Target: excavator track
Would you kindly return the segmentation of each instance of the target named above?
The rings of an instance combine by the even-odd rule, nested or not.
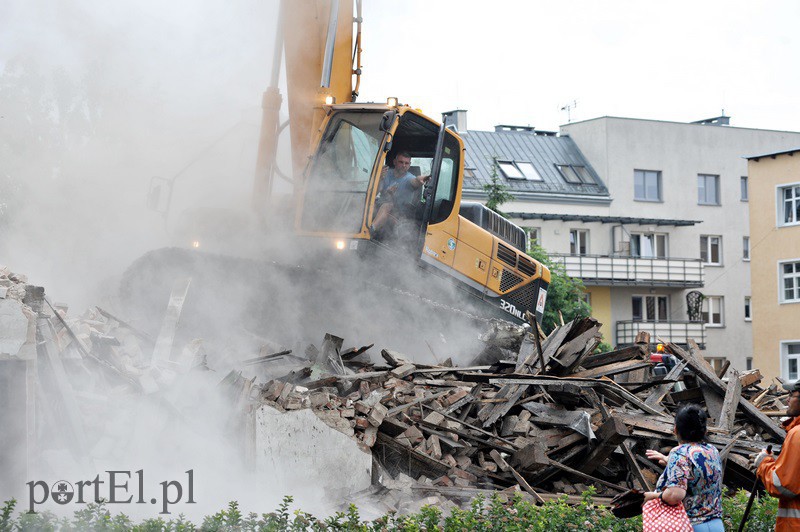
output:
[[[369,344],[405,352],[419,361],[441,361],[451,356],[455,362],[480,350],[479,336],[495,318],[483,314],[480,305],[442,279],[427,274],[419,267],[387,262],[377,269],[374,262],[367,266],[359,262],[330,263],[325,267],[314,268],[268,260],[248,259],[178,248],[166,248],[148,253],[131,265],[122,277],[120,299],[124,311],[137,326],[156,337],[173,287],[191,278],[176,337],[176,346],[200,337],[220,349],[257,349],[265,341],[284,346],[320,342],[325,332],[343,337],[348,344]]]

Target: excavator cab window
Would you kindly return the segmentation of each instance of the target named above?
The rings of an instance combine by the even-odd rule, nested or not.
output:
[[[302,229],[310,231],[357,233],[361,230],[371,175],[379,154],[381,144],[385,134],[381,129],[382,115],[374,113],[352,112],[340,112],[331,121],[306,179],[305,198],[301,224]]]
[[[434,203],[431,216],[430,223],[439,223],[447,219],[450,215],[453,209],[458,185],[458,170],[460,162],[460,150],[458,142],[454,137],[450,131],[446,131],[442,157],[442,162],[440,167],[437,185],[433,195],[433,199]]]
[[[393,140],[393,150],[397,152],[406,151],[411,154],[411,172],[416,175],[431,175],[434,161],[438,134],[438,125],[414,113],[407,113],[402,116]],[[446,220],[452,211],[458,184],[458,173],[460,150],[458,142],[448,130],[445,135],[442,161],[438,185],[435,191],[429,190],[430,182],[419,194],[420,201],[413,216],[417,221],[422,221],[426,198],[430,198],[434,203],[430,224]]]

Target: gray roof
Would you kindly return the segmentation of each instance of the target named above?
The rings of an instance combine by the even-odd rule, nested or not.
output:
[[[779,155],[792,155],[795,153],[800,152],[800,148],[796,148],[794,149],[784,150],[776,152],[772,152],[758,155],[746,156],[743,158],[750,160],[755,160],[756,162],[761,158],[770,157],[774,158]]]
[[[506,179],[501,171],[497,169],[498,179],[505,184],[511,193],[518,192],[571,194],[585,196],[609,196],[608,189],[571,138],[566,136],[538,135],[529,131],[468,131],[461,134],[466,146],[465,168],[474,172],[474,177],[465,177],[464,189],[482,190],[484,185],[490,183],[495,159],[499,160],[531,163],[544,180],[538,181],[523,179]],[[594,182],[588,183],[569,183],[564,179],[556,166],[566,164],[585,167]]]

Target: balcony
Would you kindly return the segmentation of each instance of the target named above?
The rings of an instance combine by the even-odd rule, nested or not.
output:
[[[563,264],[569,276],[582,279],[585,284],[592,286],[640,286],[694,288],[704,286],[704,271],[701,259],[661,258],[627,257],[616,256],[551,254],[553,262]]]
[[[694,340],[700,347],[704,349],[704,323],[696,321],[671,321],[649,322],[629,320],[629,321],[616,321],[616,342],[618,346],[633,344],[637,335],[641,331],[649,332],[652,342],[656,342],[660,339],[683,346],[687,345],[690,338]]]

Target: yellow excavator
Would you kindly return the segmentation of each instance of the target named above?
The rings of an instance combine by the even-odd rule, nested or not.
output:
[[[533,316],[540,321],[544,309],[551,272],[525,253],[525,231],[479,203],[462,201],[465,145],[456,130],[391,97],[380,103],[356,103],[360,85],[362,5],[360,0],[282,0],[280,14],[270,86],[264,94],[262,122],[253,195],[253,210],[260,215],[272,213],[271,219],[292,217],[291,242],[303,241],[303,258],[315,267],[271,263],[269,270],[251,261],[245,266],[224,257],[216,272],[228,279],[280,277],[280,305],[293,298],[314,302],[314,314],[336,313],[341,296],[332,289],[346,275],[383,288],[371,298],[380,300],[383,308],[396,305],[386,290],[448,310],[465,310],[470,317],[497,317],[521,324]],[[387,200],[382,181],[399,153],[410,159],[409,173],[426,178],[406,208],[396,209],[386,230],[379,235],[372,229],[380,204]],[[291,136],[292,169],[284,173],[276,162],[278,139],[288,128]],[[248,282],[246,291],[264,298],[261,307],[250,314],[261,316],[275,301],[275,286]],[[292,185],[291,209],[279,208],[273,198],[276,177],[284,177]],[[163,265],[163,257],[151,256],[133,268],[139,278],[152,278]],[[289,121],[281,124],[282,97],[279,90],[281,59],[285,57]],[[182,267],[197,260],[192,250],[177,252],[182,258],[175,263]],[[413,265],[412,273],[385,273],[399,263]],[[413,304],[403,308],[400,316],[414,313]],[[306,320],[310,312],[303,310],[297,313]],[[272,311],[272,320],[285,313]],[[362,291],[363,284],[346,289]],[[215,283],[211,275],[203,283]],[[396,324],[403,318],[389,317]]]

